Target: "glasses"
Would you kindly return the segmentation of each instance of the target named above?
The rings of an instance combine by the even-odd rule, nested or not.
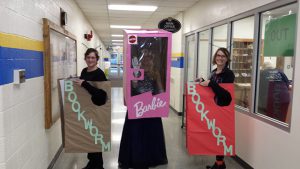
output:
[[[92,60],[96,60],[98,58],[96,57],[91,57],[87,56],[86,59]]]
[[[216,57],[223,58],[227,58],[226,55],[223,55],[217,54]]]

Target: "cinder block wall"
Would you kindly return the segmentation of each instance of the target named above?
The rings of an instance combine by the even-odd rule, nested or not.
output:
[[[60,8],[63,8],[68,14],[68,26],[65,28],[77,37],[78,73],[85,66],[83,55],[86,49],[82,44],[83,43],[91,47],[103,45],[98,36],[94,36],[91,42],[84,41],[83,34],[93,29],[82,13],[75,2],[71,0],[0,0],[0,103],[0,169],[46,169],[61,145],[61,125],[59,120],[48,130],[44,130],[44,98],[43,43],[42,18],[47,18],[59,25]],[[26,83],[19,85],[12,84],[13,70],[17,68],[26,68]],[[107,56],[107,51],[103,51],[102,54]]]

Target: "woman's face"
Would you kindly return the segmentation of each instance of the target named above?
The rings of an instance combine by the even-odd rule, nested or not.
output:
[[[150,51],[146,49],[144,49],[143,51],[142,49],[143,57],[141,63],[141,68],[143,68],[146,72],[151,70],[153,66],[153,53]]]
[[[94,52],[91,52],[90,54],[85,57],[85,60],[88,67],[93,67],[97,65],[97,58]]]
[[[219,66],[223,66],[223,68],[226,64],[228,60],[225,54],[224,54],[220,49],[217,53],[215,60],[216,61],[216,65]]]

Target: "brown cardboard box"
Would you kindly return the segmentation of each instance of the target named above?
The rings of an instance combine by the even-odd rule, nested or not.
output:
[[[63,110],[61,115],[62,123],[63,145],[66,153],[78,153],[97,152],[101,152],[110,151],[111,147],[111,85],[109,81],[99,82],[88,82],[94,86],[107,92],[107,99],[106,104],[100,106],[94,105],[91,100],[91,96],[84,88],[77,85],[71,80],[64,79],[66,80],[60,80],[60,89],[65,89],[60,91],[61,99],[60,98],[61,105]]]

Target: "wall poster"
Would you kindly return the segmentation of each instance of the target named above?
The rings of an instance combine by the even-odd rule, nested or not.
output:
[[[77,45],[75,36],[70,33],[63,28],[59,26],[44,18],[43,20],[44,42],[44,63],[45,95],[45,128],[48,129],[60,118],[60,109],[59,102],[58,87],[57,80],[59,79],[77,76]]]

